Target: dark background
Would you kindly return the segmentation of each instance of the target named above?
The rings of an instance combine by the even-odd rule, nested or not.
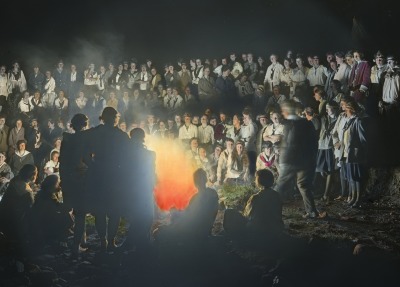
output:
[[[324,1],[282,0],[159,0],[131,1],[113,0],[105,1],[49,0],[41,1],[8,1],[2,14],[3,34],[0,45],[0,62],[9,66],[12,60],[19,59],[26,70],[36,61],[45,66],[53,66],[60,57],[70,63],[74,62],[81,67],[91,61],[99,64],[110,60],[114,62],[135,57],[141,64],[148,56],[160,66],[169,61],[175,61],[179,58],[202,57],[219,58],[232,52],[253,52],[257,55],[267,56],[273,51],[283,56],[289,47],[295,52],[323,54],[327,51],[348,50],[355,47],[365,48],[370,61],[376,49],[382,49],[385,53],[395,53],[398,47],[398,34],[396,30],[400,23],[395,11],[395,0],[368,1],[358,0],[328,0]]]

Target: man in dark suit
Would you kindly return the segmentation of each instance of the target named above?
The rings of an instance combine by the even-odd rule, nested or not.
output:
[[[317,135],[312,123],[304,118],[299,117],[296,113],[296,102],[289,100],[281,104],[282,115],[285,119],[284,128],[284,134],[280,150],[280,156],[279,160],[280,172],[276,188],[277,192],[284,198],[287,197],[287,191],[293,189],[291,185],[293,179],[296,180],[297,186],[302,196],[306,213],[303,218],[321,218],[326,216],[326,213],[319,213],[316,208],[312,192],[312,184],[315,171],[316,157],[318,146]]]

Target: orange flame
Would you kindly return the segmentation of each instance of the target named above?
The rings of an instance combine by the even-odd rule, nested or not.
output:
[[[158,140],[153,137],[148,137],[146,140],[146,144],[150,150],[156,151],[156,164],[157,184],[154,191],[156,203],[161,210],[169,210],[173,208],[180,210],[185,209],[193,195],[197,192],[193,182],[193,176],[194,168],[186,158],[184,148],[175,140],[164,139],[162,140]]]

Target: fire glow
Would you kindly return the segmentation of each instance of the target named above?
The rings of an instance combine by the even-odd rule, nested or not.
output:
[[[146,143],[149,149],[156,152],[156,168],[157,182],[154,193],[155,195],[155,201],[160,209],[167,211],[173,208],[180,210],[182,210],[186,208],[192,196],[197,192],[193,182],[193,175],[194,169],[190,162],[186,158],[184,149],[174,140],[170,140],[166,139],[162,140],[157,140],[153,138],[146,138]]]

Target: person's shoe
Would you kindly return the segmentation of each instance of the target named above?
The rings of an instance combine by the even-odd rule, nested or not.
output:
[[[307,213],[302,216],[305,219],[322,219],[327,217],[327,213],[325,211],[323,212],[315,212]]]
[[[341,201],[345,199],[343,196],[340,195],[333,200],[335,201]]]
[[[111,239],[113,240],[109,240],[107,248],[107,252],[114,252],[119,248],[115,242],[115,239]]]

